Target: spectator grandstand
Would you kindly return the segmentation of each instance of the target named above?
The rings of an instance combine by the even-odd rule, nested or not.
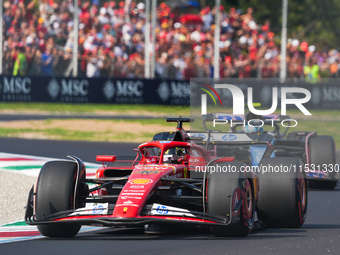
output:
[[[212,77],[213,73],[214,20],[216,11],[221,12],[221,35],[219,44],[220,52],[220,78],[278,77],[280,69],[280,39],[271,30],[269,20],[260,25],[253,17],[253,10],[250,6],[247,10],[225,9],[222,5],[218,10],[208,7],[188,6],[178,7],[162,2],[157,7],[157,18],[156,33],[156,53],[155,77],[183,79]],[[14,75],[70,76],[74,35],[73,34],[73,0],[4,0],[3,21],[3,75]],[[144,2],[132,2],[127,7],[124,1],[110,1],[87,0],[79,1],[78,58],[78,76],[91,77],[113,77],[144,78],[144,34],[146,19]],[[292,38],[287,41],[287,78],[310,77],[307,66],[311,63],[319,68],[313,68],[313,76],[328,77],[338,77],[340,53],[336,49],[329,50],[319,49],[305,41]]]

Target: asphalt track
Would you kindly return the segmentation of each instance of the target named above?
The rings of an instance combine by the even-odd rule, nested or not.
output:
[[[136,229],[107,229],[79,234],[73,239],[53,239],[45,238],[4,244],[0,245],[0,254],[48,254],[52,255],[69,254],[178,254],[254,254],[258,255],[275,254],[309,254],[340,254],[340,184],[332,191],[309,190],[307,220],[301,229],[260,229],[253,232],[246,238],[217,238],[205,231],[177,229],[177,234],[150,235],[144,234],[142,230]],[[128,144],[85,142],[51,141],[43,140],[30,140],[10,138],[0,138],[0,151],[5,152],[51,157],[65,158],[67,154],[75,155],[89,162],[95,162],[95,154],[110,154],[134,156],[132,149],[136,148],[137,144]]]

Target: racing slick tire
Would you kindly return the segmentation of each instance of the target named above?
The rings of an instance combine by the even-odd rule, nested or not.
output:
[[[305,174],[303,168],[302,161],[296,158],[286,157],[282,157],[278,158],[266,158],[261,160],[259,167],[259,194],[257,206],[257,215],[260,221],[268,227],[285,228],[298,228],[302,226],[305,220],[307,211],[307,188]]]
[[[333,167],[333,171],[336,163],[335,148],[335,144],[334,140],[332,136],[324,136],[312,136],[308,141],[308,147],[309,151],[310,161],[309,165],[318,168],[326,166],[328,171],[332,170],[327,168]],[[338,180],[321,180],[313,179],[309,181],[309,183],[311,188],[316,189],[333,189],[336,187]],[[334,172],[328,172],[328,177],[333,179],[337,178],[335,170]]]
[[[244,237],[248,235],[252,229],[254,224],[254,210],[255,212],[254,194],[251,179],[247,179],[240,171],[242,166],[246,166],[241,162],[234,161],[236,162],[225,162],[217,163],[221,168],[226,167],[225,169],[235,169],[238,171],[236,172],[227,171],[229,172],[217,171],[208,173],[207,190],[207,201],[208,213],[211,214],[228,218],[232,221],[232,211],[238,202],[236,200],[233,205],[234,191],[241,186],[241,193],[238,201],[242,202],[239,211],[239,218],[236,222],[232,222],[227,226],[212,227],[210,228],[213,235],[220,237]]]
[[[67,161],[50,161],[43,166],[41,170],[38,178],[36,192],[35,215],[36,221],[42,221],[51,215],[60,212],[75,209],[73,205],[75,199],[74,194],[77,176],[77,165],[75,162]],[[38,230],[42,235],[50,237],[74,237],[79,231],[82,225],[74,224],[60,223],[56,224],[50,223],[38,225]],[[81,176],[83,179],[85,176]]]

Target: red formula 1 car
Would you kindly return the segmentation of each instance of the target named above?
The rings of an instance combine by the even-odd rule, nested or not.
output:
[[[209,138],[196,137],[192,132],[190,137],[181,124],[193,120],[186,118],[169,118],[168,122],[177,122],[177,131],[155,134],[153,141],[141,144],[138,148],[136,160],[129,162],[118,162],[115,156],[97,156],[97,160],[103,162],[103,166],[98,169],[94,179],[86,178],[85,164],[77,157],[72,156],[70,161],[49,161],[41,168],[36,187],[32,187],[29,195],[25,218],[28,225],[37,225],[41,235],[52,237],[74,237],[83,225],[119,226],[123,227],[138,226],[151,230],[166,225],[176,225],[207,226],[215,236],[246,236],[253,228],[257,221],[267,226],[297,228],[304,223],[307,210],[307,194],[305,172],[292,170],[301,168],[302,161],[295,158],[270,158],[274,147],[260,137],[250,136],[246,134],[233,134],[237,137],[230,142],[220,138],[226,134],[208,134]],[[254,145],[263,146],[266,150],[258,167],[267,171],[259,171],[233,157],[217,156],[217,151],[230,143],[242,147]],[[268,171],[282,167],[292,171]],[[197,145],[198,139],[206,148]]]

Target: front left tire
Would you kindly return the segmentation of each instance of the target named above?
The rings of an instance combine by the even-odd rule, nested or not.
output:
[[[53,217],[53,214],[69,210],[76,209],[77,205],[75,194],[78,192],[74,190],[79,187],[79,182],[77,182],[77,163],[70,161],[49,161],[42,168],[39,175],[36,189],[35,212],[35,221],[41,221]],[[70,224],[61,222],[63,223],[47,223],[42,225],[38,225],[38,230],[42,235],[50,237],[74,237],[80,230],[81,226],[77,224]]]

